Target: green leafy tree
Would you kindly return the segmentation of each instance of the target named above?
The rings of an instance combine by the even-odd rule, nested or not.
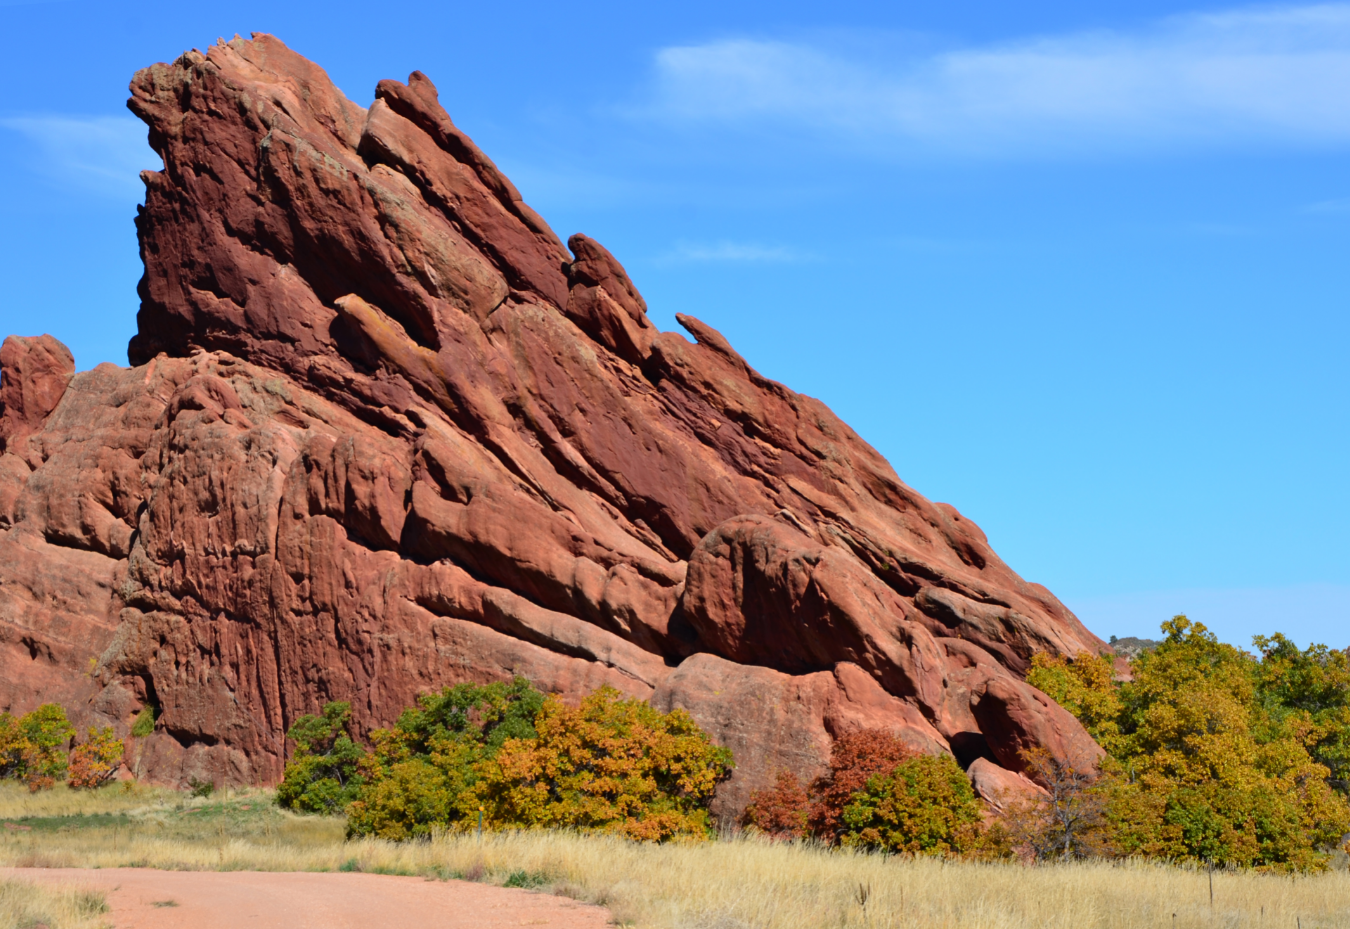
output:
[[[324,706],[321,715],[304,715],[298,718],[288,731],[286,736],[297,745],[292,761],[285,767],[283,779],[277,790],[278,803],[283,807],[306,813],[339,813],[356,799],[364,781],[358,770],[366,752],[349,735],[350,704],[346,702],[330,702]]]
[[[429,834],[434,828],[446,828],[465,821],[476,821],[478,808],[466,792],[478,782],[481,765],[496,754],[508,740],[530,740],[537,737],[534,722],[546,698],[525,679],[518,677],[510,683],[463,684],[419,697],[416,706],[404,711],[392,729],[372,731],[373,750],[358,764],[364,781],[356,798],[347,808],[349,833],[400,840]]]
[[[968,778],[952,756],[920,754],[892,732],[881,729],[866,729],[840,735],[833,744],[828,770],[805,788],[791,772],[779,771],[773,785],[752,794],[741,824],[776,839],[798,839],[810,836],[830,845],[839,844],[913,854],[942,854],[987,859],[1006,857],[1012,852],[1010,833],[999,823],[985,826],[985,804],[975,796]]]
[[[980,827],[983,807],[975,795],[967,776],[951,756],[921,754],[902,761],[888,773],[873,775],[862,790],[854,793],[842,816],[845,827],[841,844],[912,854],[963,854],[974,850],[980,843]]]
[[[136,738],[146,738],[153,733],[157,715],[154,707],[146,704],[138,713],[132,723],[130,734]]]
[[[1314,760],[1328,769],[1330,785],[1342,794],[1350,793],[1350,649],[1336,651],[1318,643],[1301,650],[1284,635],[1277,633],[1269,637],[1256,636],[1253,643],[1262,655],[1257,682],[1257,691],[1273,724],[1301,740]]]
[[[64,709],[58,705],[48,703],[18,718],[6,713],[0,714],[0,777],[23,779],[33,791],[51,786],[56,782],[65,778],[67,769],[67,755],[65,748],[75,731],[68,721]]]
[[[386,750],[396,752],[405,751],[412,755],[430,755],[436,743],[466,737],[495,753],[507,739],[527,739],[536,737],[534,722],[546,698],[523,677],[517,677],[510,684],[499,682],[486,685],[460,684],[439,693],[420,696],[415,707],[405,710],[395,725],[391,739],[386,739]]]
[[[1350,803],[1332,788],[1333,768],[1344,745],[1342,656],[1316,647],[1302,653],[1281,636],[1257,640],[1262,659],[1220,641],[1202,625],[1178,615],[1162,625],[1165,641],[1133,660],[1131,681],[1119,685],[1104,679],[1090,660],[1037,659],[1028,679],[1075,713],[1111,753],[1096,791],[1104,797],[1114,846],[1121,853],[1279,869],[1323,867],[1328,850],[1350,829]]]

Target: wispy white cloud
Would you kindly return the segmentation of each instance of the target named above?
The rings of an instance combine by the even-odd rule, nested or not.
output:
[[[147,168],[157,170],[162,166],[161,159],[148,147],[146,126],[134,117],[77,117],[60,115],[0,117],[0,126],[23,136],[34,146],[39,156],[34,162],[34,168],[58,183],[112,196],[136,195],[143,189],[139,179],[139,172]]]
[[[1303,208],[1303,212],[1310,213],[1350,213],[1350,197],[1332,199],[1309,204]]]
[[[1169,18],[1137,31],[1106,31],[1037,37],[990,46],[954,48],[934,53],[850,56],[822,44],[738,39],[662,49],[655,58],[656,86],[645,113],[668,121],[787,126],[887,144],[989,155],[1156,149],[1220,145],[1345,146],[1350,138],[1350,3],[1247,9]]]
[[[727,241],[721,241],[714,243],[699,243],[679,242],[659,258],[664,263],[724,262],[729,263],[774,263],[793,262],[810,259],[808,254],[786,246],[769,246],[753,243],[742,243]]]

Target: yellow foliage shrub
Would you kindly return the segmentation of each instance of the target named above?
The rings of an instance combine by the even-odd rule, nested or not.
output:
[[[8,713],[0,713],[0,778],[15,778],[24,780],[31,790],[49,788],[66,776],[67,760],[64,745],[74,733],[63,708],[55,704],[45,704],[18,718]]]
[[[69,760],[68,782],[71,787],[88,789],[101,786],[114,776],[121,762],[124,752],[124,742],[116,738],[111,727],[99,728],[89,727],[86,739],[71,752]]]
[[[683,709],[664,714],[640,700],[624,698],[613,688],[602,687],[573,709],[550,696],[535,720],[536,738],[507,740],[496,755],[482,763],[478,783],[470,790],[471,802],[480,803],[491,826],[562,827],[611,832],[642,840],[662,840],[681,835],[704,838],[712,833],[707,807],[718,783],[729,775],[732,764],[731,751],[714,745]]]
[[[1094,792],[1105,802],[1114,850],[1123,854],[1280,869],[1319,869],[1350,828],[1350,802],[1334,789],[1329,768],[1318,757],[1334,762],[1346,738],[1344,657],[1316,646],[1301,654],[1281,637],[1257,640],[1265,661],[1220,641],[1202,625],[1179,615],[1162,625],[1165,641],[1132,662],[1133,681],[1117,685],[1104,658],[1035,656],[1028,680],[1077,716],[1110,754]],[[1316,716],[1313,711],[1333,698],[1340,703]]]

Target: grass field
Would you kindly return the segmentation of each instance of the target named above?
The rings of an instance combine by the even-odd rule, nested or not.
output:
[[[28,929],[43,925],[51,929],[96,929],[104,924],[103,914],[108,910],[102,894],[76,888],[41,886],[19,880],[0,879],[0,926],[4,929]]]
[[[429,842],[398,844],[375,840],[345,841],[341,819],[297,816],[277,810],[266,791],[245,791],[195,800],[164,790],[112,787],[90,794],[59,789],[34,796],[13,785],[0,784],[0,865],[93,867],[136,866],[182,869],[343,870],[422,875],[430,879],[461,878],[549,890],[610,907],[617,922],[656,929],[899,927],[918,929],[1205,929],[1350,927],[1350,874],[1339,872],[1294,877],[1251,873],[1214,872],[1212,907],[1208,873],[1137,862],[1037,866],[910,860],[834,851],[806,845],[776,845],[745,838],[698,844],[641,845],[615,839],[554,832],[439,837]],[[51,921],[52,929],[84,923]]]

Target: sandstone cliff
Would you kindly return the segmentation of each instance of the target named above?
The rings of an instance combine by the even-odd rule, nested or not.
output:
[[[450,120],[426,76],[380,83],[368,110],[345,99],[320,68],[261,34],[138,72],[130,99],[165,167],[142,175],[148,192],[137,222],[145,268],[130,369],[107,364],[76,374],[69,351],[51,337],[6,339],[0,358],[0,708],[23,711],[48,698],[76,707],[78,720],[126,727],[144,704],[158,707],[157,732],[135,748],[143,773],[174,783],[192,776],[258,784],[280,777],[289,723],[331,699],[350,700],[361,729],[387,724],[420,690],[519,674],[570,698],[606,682],[664,708],[683,706],[735,752],[739,767],[718,801],[729,812],[782,766],[808,776],[821,768],[833,736],[856,726],[888,726],[928,751],[953,751],[979,784],[1005,783],[1027,745],[1064,753],[1097,750],[1076,720],[1020,679],[1034,651],[1073,653],[1104,648],[1046,588],[1023,581],[995,555],[974,523],[906,487],[883,458],[821,404],[762,377],[707,323],[678,317],[695,341],[655,330],[636,286],[604,247],[578,234],[565,247],[492,163]]]

